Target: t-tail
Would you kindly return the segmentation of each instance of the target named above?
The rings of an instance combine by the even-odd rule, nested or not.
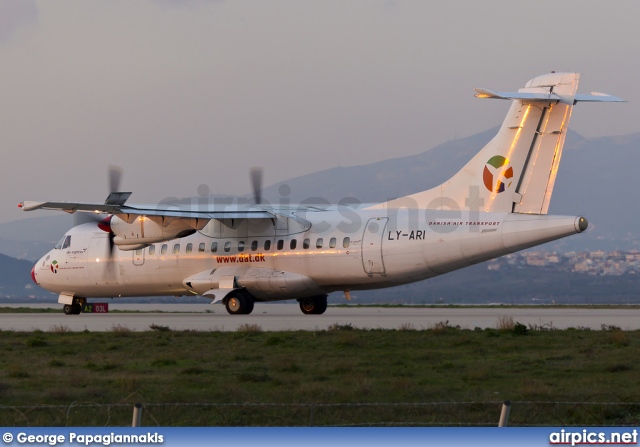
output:
[[[550,73],[533,78],[519,92],[498,92],[485,89],[476,89],[476,97],[512,100],[512,105],[498,133],[483,149],[449,180],[435,188],[377,205],[373,208],[389,208],[452,209],[474,211],[538,214],[547,214],[573,106],[580,101],[597,102],[622,102],[620,98],[600,93],[582,95],[576,94],[580,75],[576,73]]]

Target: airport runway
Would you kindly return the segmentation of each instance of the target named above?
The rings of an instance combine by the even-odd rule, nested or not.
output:
[[[265,304],[257,303],[252,314],[244,316],[230,316],[222,305],[196,304],[125,304],[109,303],[110,310],[140,310],[146,313],[83,314],[76,316],[67,316],[62,313],[26,314],[0,314],[0,330],[32,331],[37,330],[48,331],[55,330],[55,326],[66,326],[72,331],[108,331],[119,325],[137,331],[147,331],[152,324],[168,327],[175,330],[220,331],[236,331],[241,324],[257,324],[265,331],[294,330],[325,330],[332,325],[350,325],[356,328],[379,329],[398,329],[402,328],[427,329],[447,320],[451,326],[459,325],[462,329],[487,328],[496,328],[500,317],[512,317],[514,321],[527,325],[533,325],[565,329],[569,327],[585,327],[600,331],[602,324],[617,326],[625,330],[640,330],[640,308],[576,309],[558,308],[418,308],[405,307],[399,308],[353,307],[329,307],[323,316],[302,315],[297,304]],[[56,304],[30,306],[59,308]],[[24,303],[6,306],[25,307]]]

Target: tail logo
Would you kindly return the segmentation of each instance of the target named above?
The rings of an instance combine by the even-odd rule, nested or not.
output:
[[[507,187],[511,186],[513,175],[513,168],[510,166],[505,169],[508,164],[508,160],[502,156],[497,155],[490,158],[485,165],[483,173],[483,181],[485,186],[489,191],[497,193],[504,192]]]

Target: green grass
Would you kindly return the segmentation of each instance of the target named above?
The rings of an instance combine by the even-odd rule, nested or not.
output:
[[[638,381],[640,350],[640,331],[625,332],[612,328],[602,331],[576,330],[525,331],[505,330],[460,330],[443,323],[428,330],[364,330],[339,325],[328,331],[263,332],[257,329],[228,332],[149,331],[145,332],[117,331],[102,333],[78,332],[0,332],[0,417],[4,425],[130,425],[132,403],[144,402],[143,424],[148,425],[338,425],[477,425],[497,425],[502,400],[514,401],[509,422],[514,425],[637,425],[640,418],[639,405],[605,405],[601,402],[640,402]],[[548,404],[554,402],[592,402],[589,406],[570,404]],[[118,403],[119,407],[82,406]]]

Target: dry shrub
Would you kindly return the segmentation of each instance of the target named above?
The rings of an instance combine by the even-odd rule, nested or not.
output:
[[[452,330],[459,330],[461,326],[452,326],[449,322],[448,320],[444,321],[441,321],[434,324],[429,325],[429,329],[435,333],[436,334],[443,334]]]
[[[107,332],[111,333],[111,334],[124,337],[129,335],[129,334],[134,331],[132,330],[125,325],[118,324],[114,324],[111,328],[107,329]]]
[[[498,319],[496,325],[496,329],[500,330],[501,331],[513,331],[515,327],[515,323],[513,317],[511,316],[498,316]]]
[[[399,330],[402,331],[415,331],[416,329],[414,325],[410,323],[404,323],[400,325]]]
[[[620,330],[612,330],[608,336],[609,341],[619,347],[626,346],[630,345],[629,344],[629,339],[627,335],[624,331]]]
[[[243,323],[238,326],[236,331],[238,332],[251,333],[257,333],[262,332],[262,329],[260,325],[256,324]]]

